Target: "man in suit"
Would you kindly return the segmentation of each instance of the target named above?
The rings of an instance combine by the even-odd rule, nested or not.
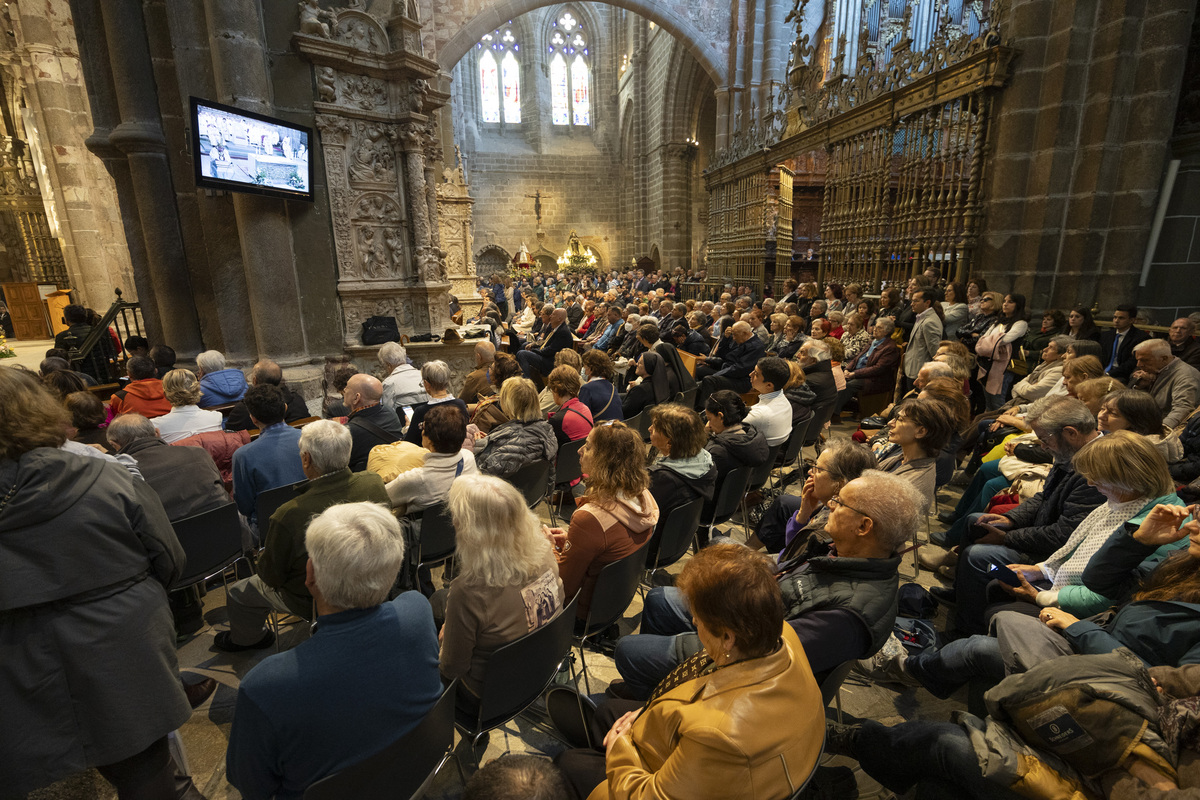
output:
[[[1135,346],[1149,338],[1149,333],[1135,327],[1133,323],[1138,313],[1137,305],[1123,304],[1117,306],[1113,314],[1113,329],[1105,329],[1101,335],[1101,362],[1109,376],[1127,383],[1136,366]]]
[[[703,409],[706,399],[712,392],[724,389],[745,393],[751,390],[750,374],[757,362],[765,354],[765,345],[759,337],[755,336],[749,324],[741,320],[732,326],[731,333],[734,343],[723,358],[710,357],[697,364],[695,376],[699,384],[695,409]]]
[[[568,312],[564,309],[554,309],[550,319],[550,329],[541,347],[528,346],[515,355],[526,377],[538,382],[553,369],[555,356],[560,350],[574,346],[571,330],[568,326]]]
[[[637,279],[633,287],[635,292],[646,293],[650,291],[651,287],[651,283],[647,278],[643,272],[640,269],[637,274]]]
[[[481,396],[487,396],[493,394],[494,390],[490,385],[488,375],[490,369],[495,359],[496,350],[492,343],[487,341],[481,341],[474,347],[474,355],[476,368],[467,376],[459,396],[468,404],[472,405],[478,402]]]
[[[922,288],[915,291],[912,296],[910,308],[916,314],[904,360],[905,389],[911,388],[921,366],[933,359],[942,337],[943,324],[933,307],[934,300],[929,289]]]
[[[873,339],[868,349],[845,371],[846,387],[839,395],[837,414],[852,397],[893,392],[900,358],[900,351],[891,336],[895,326],[894,319],[882,316],[876,322],[872,330]]]

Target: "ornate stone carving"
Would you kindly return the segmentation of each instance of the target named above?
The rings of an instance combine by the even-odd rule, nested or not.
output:
[[[366,110],[372,110],[387,103],[387,88],[385,83],[379,79],[363,75],[351,75],[344,79],[342,89],[343,101]]]
[[[336,16],[336,27],[333,33],[333,39],[344,42],[357,49],[373,53],[379,53],[387,51],[387,35],[377,20],[364,12],[355,8],[340,10]]]
[[[384,127],[376,124],[355,122],[353,128],[355,144],[352,151],[349,174],[350,182],[395,184],[396,177],[394,156]]]
[[[330,35],[330,29],[328,24],[321,19],[332,19],[332,14],[319,8],[318,0],[302,0],[298,4],[300,19],[300,33],[320,36],[327,39]]]
[[[355,220],[363,220],[375,223],[396,223],[404,219],[399,205],[393,198],[378,192],[364,195],[359,199],[355,207]]]

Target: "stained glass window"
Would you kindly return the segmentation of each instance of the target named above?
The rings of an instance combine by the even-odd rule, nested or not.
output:
[[[510,28],[502,28],[482,37],[476,48],[480,51],[478,58],[480,82],[481,116],[485,123],[503,123],[513,124],[521,122],[520,65],[518,58],[520,45]]]
[[[553,124],[557,126],[590,126],[590,53],[583,23],[570,11],[564,11],[553,24],[549,39],[550,75]]]
[[[568,125],[570,121],[569,116],[569,100],[570,92],[568,72],[565,59],[561,53],[556,53],[553,58],[550,67],[550,73],[552,104],[552,120],[554,125]]]

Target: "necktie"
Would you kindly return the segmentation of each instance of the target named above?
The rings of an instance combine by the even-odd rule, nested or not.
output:
[[[1111,371],[1113,368],[1117,360],[1117,356],[1124,333],[1116,332],[1114,338],[1114,344],[1109,363],[1106,368],[1106,372]]]

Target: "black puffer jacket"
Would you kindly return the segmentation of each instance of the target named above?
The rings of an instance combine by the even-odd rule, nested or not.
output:
[[[712,457],[717,470],[718,483],[729,471],[744,466],[757,467],[766,460],[769,449],[764,435],[752,425],[744,425],[736,430],[725,430],[718,434],[712,434],[705,446]]]
[[[540,459],[545,459],[553,463],[557,454],[558,442],[553,429],[549,422],[540,419],[529,422],[510,420],[494,428],[486,438],[476,443],[475,459],[478,469],[483,473],[507,479],[524,466]],[[550,486],[554,481],[554,472],[552,468],[550,478]]]

